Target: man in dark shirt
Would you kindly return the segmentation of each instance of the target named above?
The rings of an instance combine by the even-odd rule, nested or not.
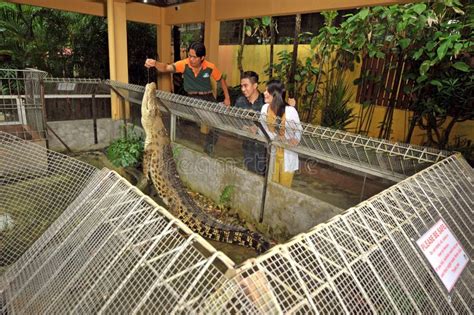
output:
[[[259,112],[264,104],[264,99],[263,94],[260,93],[258,89],[258,74],[253,71],[245,71],[241,78],[241,90],[243,94],[235,101],[235,107],[253,110]],[[266,150],[264,145],[256,141],[250,140],[243,140],[244,164],[248,170],[257,174],[264,175],[266,167]]]
[[[226,82],[221,73],[215,65],[205,59],[206,51],[205,45],[199,42],[195,42],[190,45],[188,52],[188,58],[176,62],[172,64],[167,64],[151,59],[146,59],[145,68],[155,67],[159,72],[183,73],[184,89],[188,96],[209,101],[215,101],[211,85],[211,78],[215,81],[220,83],[224,94],[224,104],[230,107],[230,98]],[[206,138],[204,147],[204,151],[210,155],[213,151],[218,137],[217,132],[211,129]]]

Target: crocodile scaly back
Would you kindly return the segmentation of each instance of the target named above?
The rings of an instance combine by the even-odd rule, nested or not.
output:
[[[156,190],[171,212],[197,233],[206,238],[253,248],[260,253],[265,251],[270,247],[270,243],[260,234],[241,227],[225,224],[210,216],[198,206],[185,189],[179,177],[173,155],[169,135],[164,125],[156,96],[156,87],[155,83],[146,84],[141,110],[142,115],[141,122],[146,134],[143,164],[143,172],[152,182]]]

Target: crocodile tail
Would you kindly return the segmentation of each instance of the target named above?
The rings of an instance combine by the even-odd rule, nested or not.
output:
[[[270,242],[266,239],[260,234],[255,232],[251,232],[252,236],[251,235],[252,243],[250,247],[254,248],[259,254],[260,254],[268,250],[271,246]]]
[[[151,150],[148,148],[146,146],[143,155],[143,161],[142,163],[143,173],[147,179],[150,179],[150,173],[149,175],[151,159],[152,155]]]

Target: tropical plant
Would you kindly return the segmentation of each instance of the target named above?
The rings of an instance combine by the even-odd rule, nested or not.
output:
[[[121,167],[137,167],[141,162],[143,157],[144,145],[144,138],[135,131],[133,126],[127,129],[127,132],[125,132],[125,126],[123,125],[121,126],[122,132],[122,137],[113,141],[110,145],[107,150],[107,156],[110,161],[116,166]]]
[[[76,15],[72,26],[72,33],[71,38],[73,53],[73,60],[75,67],[75,76],[82,77],[89,77],[106,79],[110,77],[109,72],[109,55],[108,48],[107,25],[105,17],[101,17],[86,15]]]
[[[333,78],[328,81],[324,89],[323,96],[325,100],[322,110],[321,125],[324,126],[342,130],[346,130],[348,125],[353,122],[354,118],[353,109],[348,105],[352,96],[351,93],[351,87],[342,72],[338,71],[339,72],[334,71]]]
[[[307,57],[303,62],[299,59],[297,59],[296,68],[295,66],[294,82],[290,82],[290,75],[293,59],[293,53],[286,50],[282,50],[277,55],[279,60],[273,65],[274,77],[282,81],[287,87],[290,86],[294,89],[296,95],[299,95],[298,102],[298,110],[303,121],[311,121],[309,114],[310,105],[316,89],[315,82],[320,70],[315,66],[311,57]],[[267,68],[265,73],[269,74],[269,69]]]
[[[244,28],[246,36],[253,37],[257,38],[259,44],[268,44],[270,40],[270,27],[272,18],[268,16],[263,16],[265,17],[248,19],[246,24]]]
[[[219,205],[222,207],[230,206],[230,204],[235,187],[234,185],[228,185],[226,186],[225,186],[219,198]]]
[[[147,58],[151,58],[158,59],[156,42],[157,30],[156,25],[132,22],[127,22],[127,36],[128,58],[128,63],[129,83],[141,85],[145,85],[148,81],[153,79],[144,75],[145,71],[143,65],[144,60]]]
[[[68,40],[71,14],[43,8],[6,3],[0,3],[0,50],[0,54],[9,56],[9,61],[6,63],[13,68],[18,68],[22,69],[28,67],[38,68],[54,75],[62,75],[72,73],[72,63],[70,57],[70,43]]]
[[[444,148],[448,142],[451,130],[457,122],[473,118],[473,105],[472,96],[474,39],[473,38],[473,5],[464,6],[459,0],[450,0],[383,7],[366,8],[350,16],[342,23],[339,35],[341,39],[341,50],[349,52],[357,59],[357,55],[384,58],[390,53],[406,63],[403,79],[411,82],[405,90],[413,100],[408,108],[415,112],[405,141],[410,142],[414,127],[418,126],[426,131],[427,140],[425,144]],[[390,134],[394,106],[392,102],[387,108],[387,113],[381,127],[380,137],[388,138]],[[443,127],[448,120],[448,127]]]

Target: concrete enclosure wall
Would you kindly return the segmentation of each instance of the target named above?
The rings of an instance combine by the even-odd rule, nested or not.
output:
[[[97,135],[98,143],[94,144],[94,135],[93,120],[89,119],[81,120],[48,122],[48,124],[67,146],[74,151],[85,151],[99,149],[103,148],[109,145],[111,141],[119,137],[120,137],[120,127],[123,123],[122,121],[114,120],[108,118],[103,119],[97,119]],[[62,143],[56,138],[52,132],[49,132],[48,140],[50,149],[56,151],[65,151],[66,149]]]
[[[269,183],[262,224],[258,222],[260,214],[262,195],[264,183],[264,178],[237,167],[233,161],[224,159],[213,159],[201,153],[178,144],[174,144],[175,156],[181,179],[186,186],[218,202],[224,189],[229,186],[234,187],[229,204],[233,209],[237,209],[240,216],[253,225],[257,227],[259,231],[269,235],[279,240],[285,240],[331,218],[344,210],[328,203],[274,183]]]

